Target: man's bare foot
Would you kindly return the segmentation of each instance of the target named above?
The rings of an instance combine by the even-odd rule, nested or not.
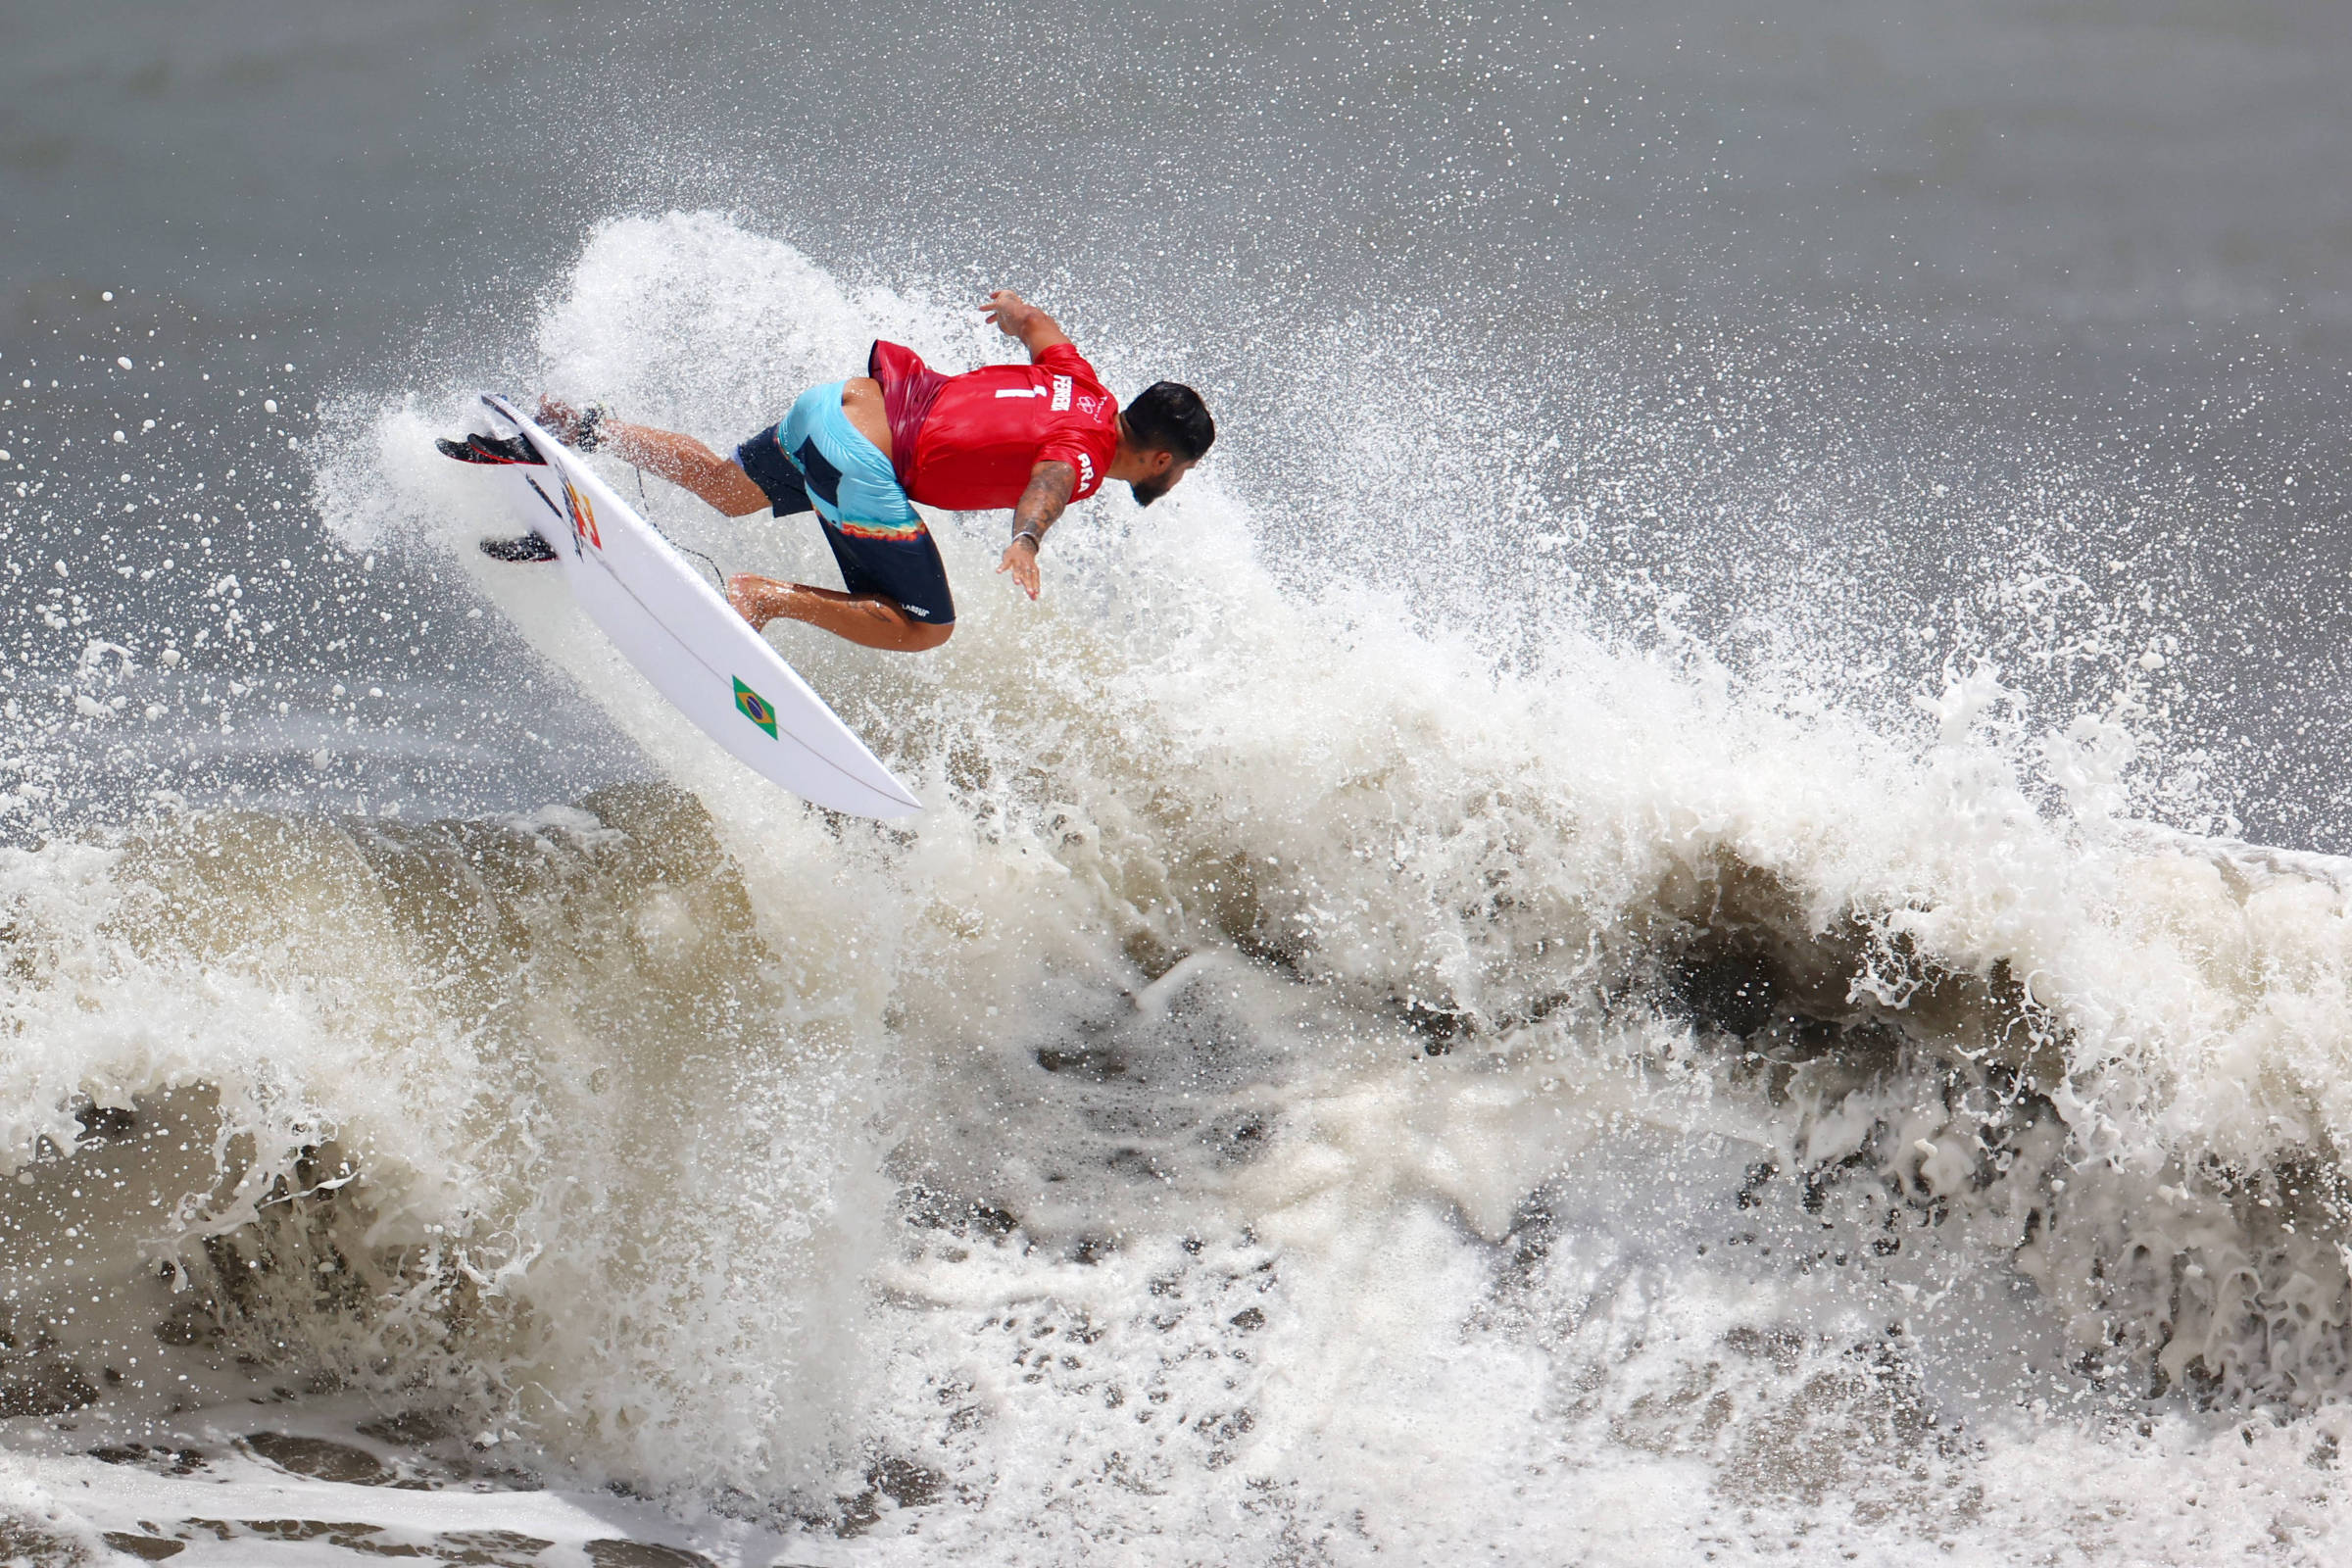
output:
[[[725,594],[728,602],[755,630],[760,629],[781,612],[782,601],[790,593],[790,586],[754,574],[735,574],[727,579]]]
[[[602,444],[601,424],[609,413],[604,405],[592,403],[576,408],[553,396],[541,394],[537,409],[537,419],[541,426],[566,445],[584,453],[593,452]]]

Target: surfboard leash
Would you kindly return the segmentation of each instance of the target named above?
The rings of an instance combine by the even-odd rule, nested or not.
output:
[[[643,509],[641,513],[647,524],[667,544],[681,555],[691,557],[700,562],[711,573],[715,585],[723,596],[725,589],[725,575],[712,559],[698,550],[683,545],[671,536],[651,516],[650,504],[645,492],[643,469],[631,465],[638,476]]]

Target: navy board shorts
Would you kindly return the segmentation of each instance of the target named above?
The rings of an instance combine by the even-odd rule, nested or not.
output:
[[[938,547],[901,486],[890,461],[848,420],[841,404],[843,383],[835,382],[806,391],[783,420],[739,445],[735,460],[769,500],[775,516],[814,511],[850,594],[891,598],[915,618],[928,624],[951,625],[956,617]]]

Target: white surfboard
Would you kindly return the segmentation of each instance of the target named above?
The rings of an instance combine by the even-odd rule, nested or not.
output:
[[[518,529],[535,529],[555,547],[575,601],[636,670],[703,732],[762,776],[820,807],[868,817],[896,818],[920,810],[921,804],[679,552],[566,448],[497,394],[483,394],[482,403],[524,439],[545,465],[516,465],[504,470],[520,482],[501,487]]]

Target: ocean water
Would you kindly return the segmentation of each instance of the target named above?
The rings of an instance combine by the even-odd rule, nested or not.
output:
[[[2352,1436],[2352,934],[2341,391],[2349,375],[2342,14],[2319,3],[1886,6],[865,7],[384,4],[348,13],[221,0],[0,13],[0,1561],[657,1565],[2341,1561],[2352,1538],[2342,1448]],[[1011,355],[972,307],[1002,282],[1056,310],[1118,391],[1176,374],[1209,394],[1224,434],[1201,473],[1150,512],[1105,494],[1056,530],[1037,605],[991,577],[1002,518],[935,516],[962,615],[944,650],[894,660],[779,626],[777,645],[928,805],[887,826],[813,810],[751,778],[652,699],[541,570],[490,564],[480,478],[432,453],[482,386],[600,396],[632,416],[731,443],[888,335],[952,368]],[[599,457],[665,530],[724,565],[830,580],[805,520],[729,519]]]

